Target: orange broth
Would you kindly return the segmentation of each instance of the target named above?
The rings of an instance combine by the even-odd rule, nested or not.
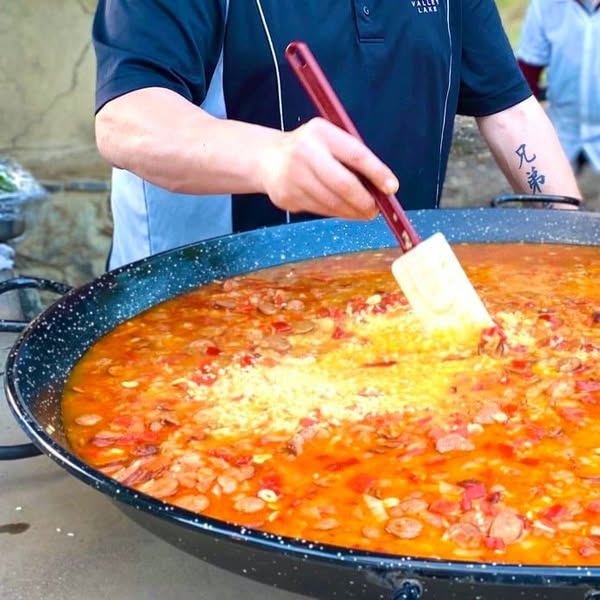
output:
[[[128,486],[172,504],[222,520],[293,537],[399,555],[549,565],[600,565],[600,247],[509,244],[456,245],[455,251],[499,327],[483,333],[479,345],[458,347],[451,341],[424,337],[390,271],[397,249],[352,254],[285,265],[210,284],[160,304],[121,325],[94,344],[75,367],[64,390],[63,419],[74,452],[92,466]]]

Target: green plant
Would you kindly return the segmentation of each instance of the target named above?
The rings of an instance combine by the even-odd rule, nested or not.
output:
[[[0,192],[13,192],[17,190],[17,187],[7,173],[0,171]]]

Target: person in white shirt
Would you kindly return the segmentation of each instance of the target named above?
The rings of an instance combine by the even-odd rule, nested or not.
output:
[[[548,114],[553,122],[565,151],[577,172],[584,163],[590,163],[594,170],[600,173],[600,0],[531,0],[522,28],[520,44],[517,51],[518,62],[534,94],[539,98],[541,94],[540,81],[543,71],[547,69],[547,86]]]

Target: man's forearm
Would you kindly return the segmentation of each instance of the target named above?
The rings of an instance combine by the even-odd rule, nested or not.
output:
[[[491,150],[499,166],[509,181],[514,191],[518,193],[563,195],[582,198],[572,168],[565,154],[552,124],[542,108],[534,98],[529,98],[523,102],[497,114],[477,119],[480,130]]]
[[[278,131],[254,125],[215,118],[170,90],[159,88],[147,88],[132,92],[114,100],[100,110],[96,118],[96,139],[101,154],[113,165],[133,172],[153,183],[172,191],[197,194],[240,193],[263,192],[258,175],[259,148],[271,142]]]
[[[155,184],[172,191],[200,195],[210,194],[265,193],[274,205],[284,210],[358,219],[371,218],[377,214],[376,203],[361,180],[367,180],[386,194],[395,193],[399,185],[392,171],[359,140],[326,120],[316,118],[288,132],[236,121],[215,118],[172,91],[160,88],[146,88],[129,93],[110,102],[100,110],[96,118],[96,140],[100,152],[111,164],[130,171]]]

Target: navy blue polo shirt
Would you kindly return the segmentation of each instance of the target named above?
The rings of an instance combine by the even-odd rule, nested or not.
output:
[[[157,86],[168,88],[204,108],[208,93],[225,117],[290,131],[316,114],[283,58],[286,45],[293,40],[304,40],[314,53],[368,145],[392,168],[400,182],[399,199],[406,209],[438,207],[450,147],[455,113],[482,116],[500,112],[532,95],[517,66],[493,0],[228,0],[99,0],[93,31],[98,68],[96,110],[116,97],[139,88]],[[291,217],[275,207],[263,195],[234,196],[231,206],[231,229],[235,232],[284,222]],[[303,219],[308,215],[292,215],[291,220]]]

